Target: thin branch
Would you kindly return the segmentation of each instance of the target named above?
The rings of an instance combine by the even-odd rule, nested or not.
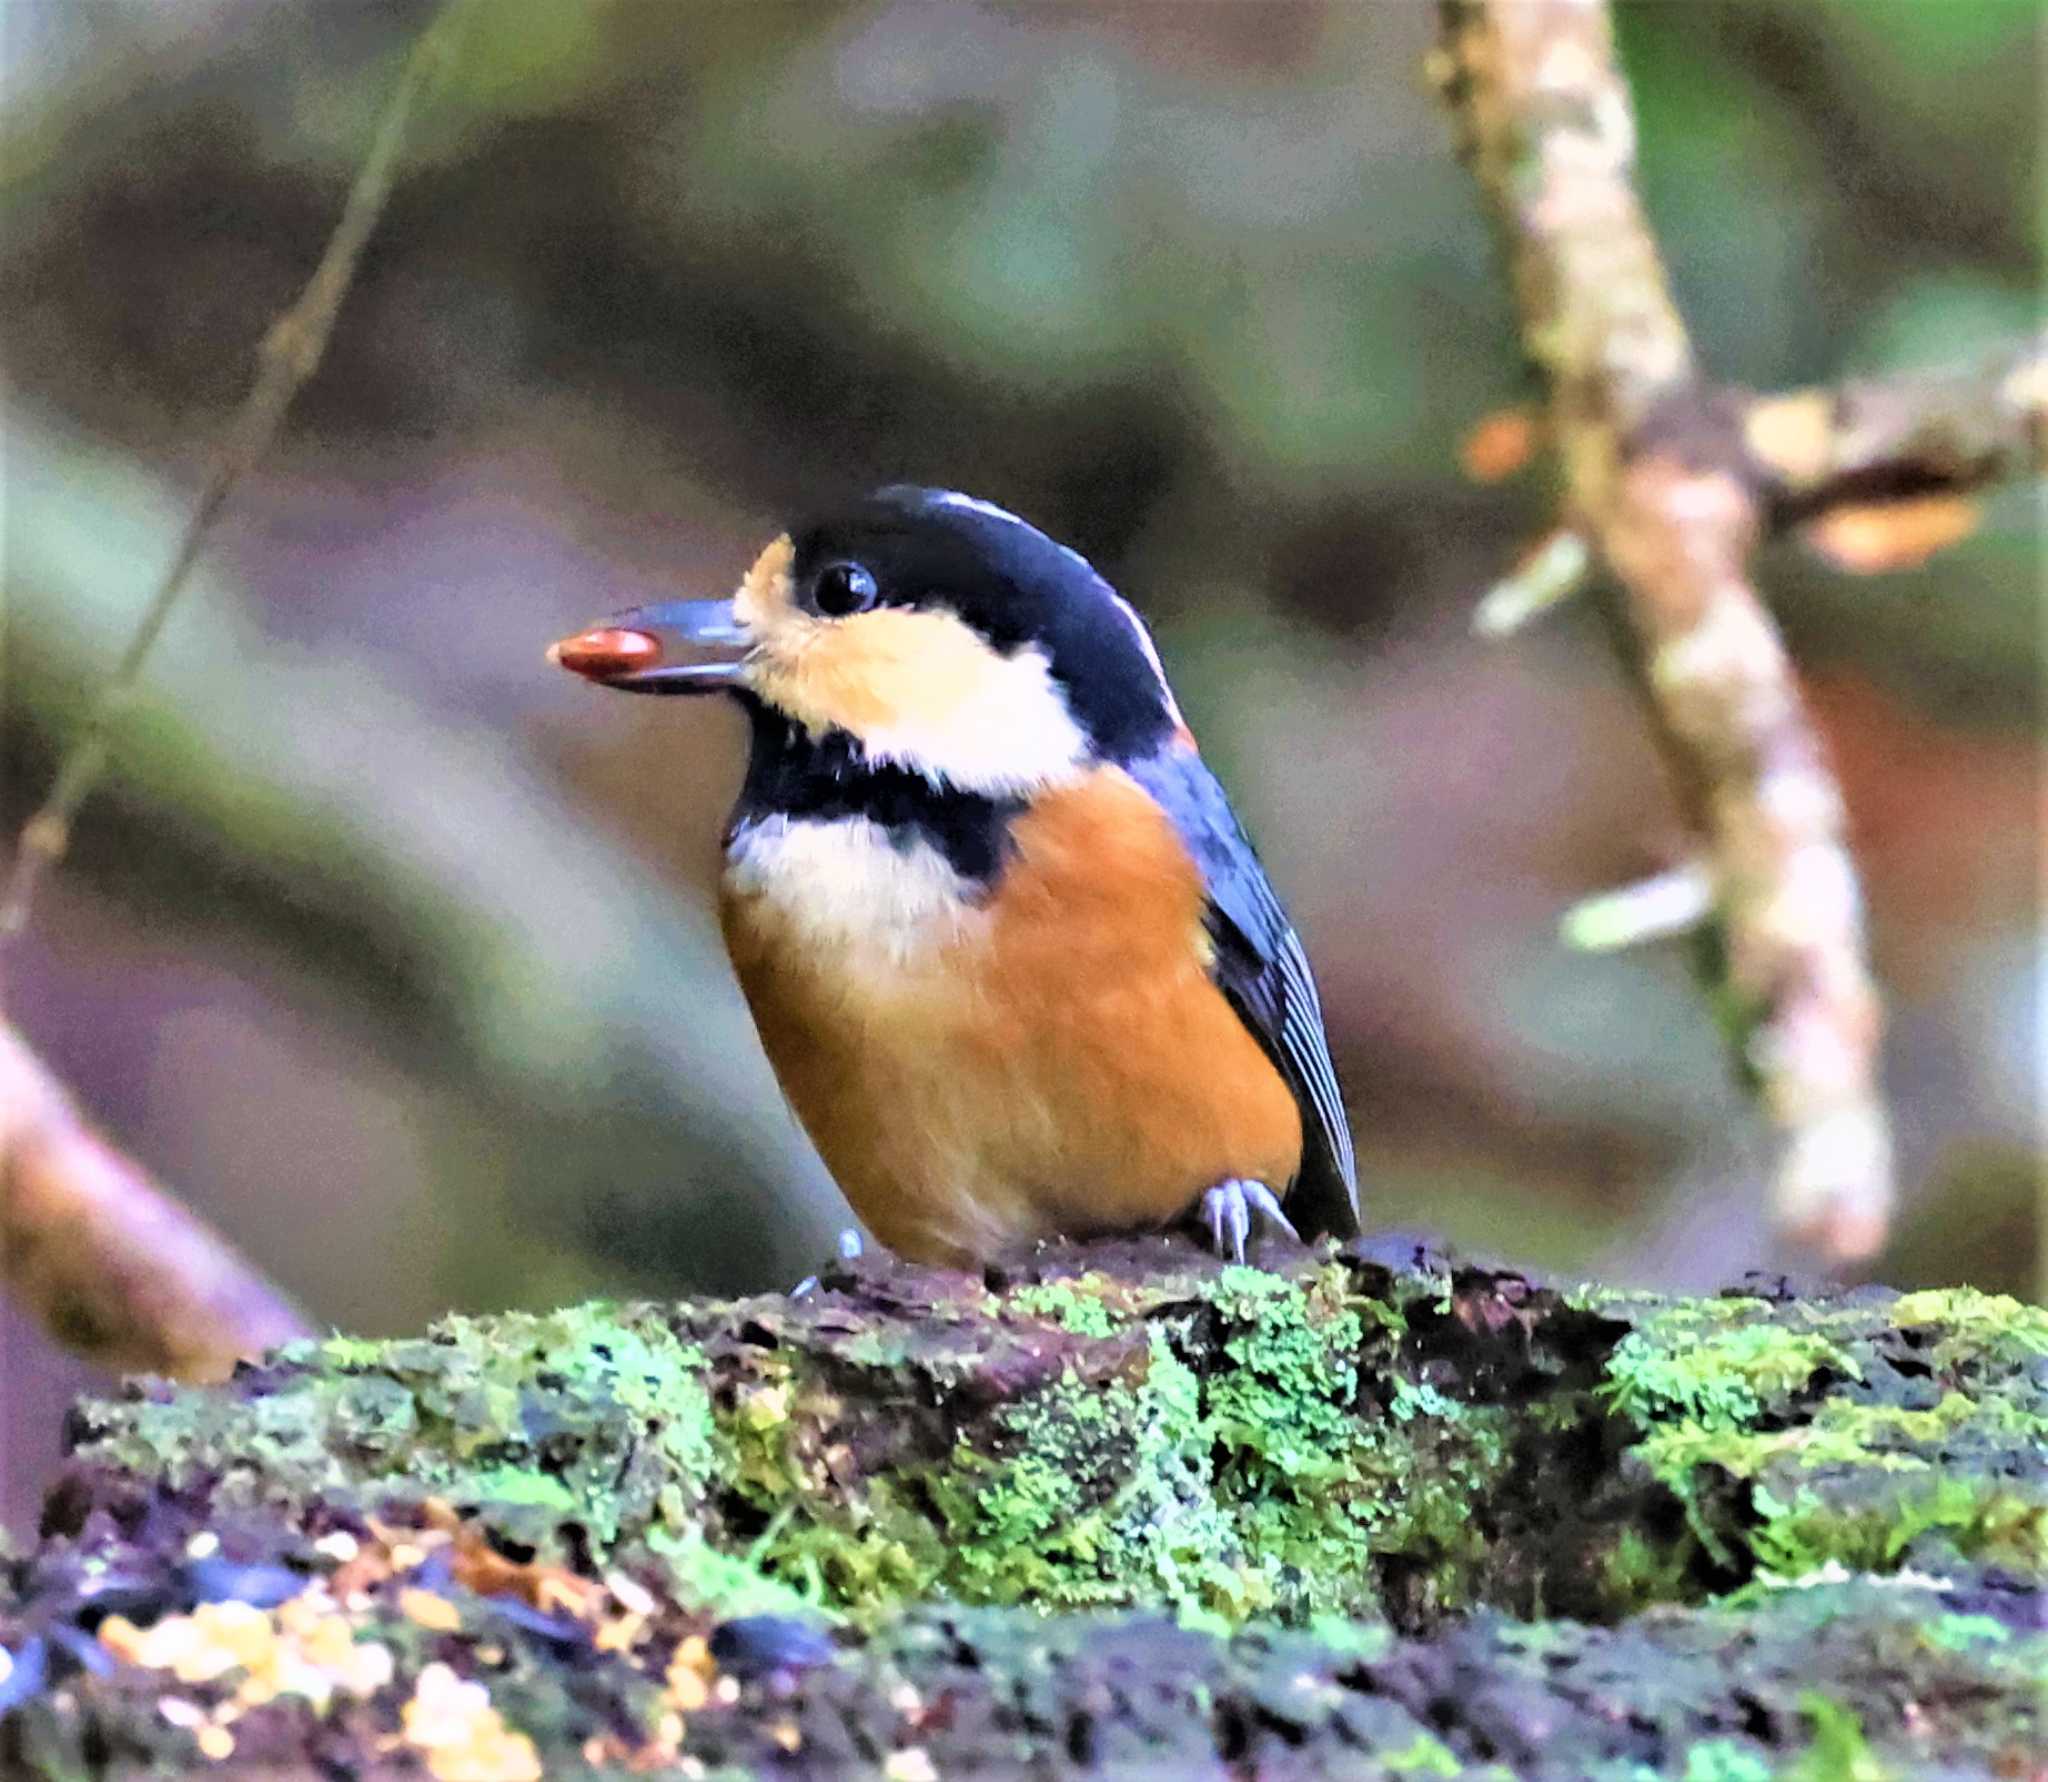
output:
[[[1710,874],[1696,861],[1644,880],[1584,899],[1568,910],[1560,925],[1560,937],[1569,947],[1586,952],[1609,952],[1665,940],[1699,929],[1714,915],[1714,887]]]
[[[1491,639],[1503,638],[1521,630],[1538,617],[1582,589],[1591,557],[1586,538],[1567,526],[1555,530],[1536,543],[1515,570],[1490,589],[1475,608],[1472,623],[1476,635]]]
[[[19,1037],[0,1025],[0,1278],[62,1344],[107,1366],[192,1380],[223,1378],[237,1360],[310,1333],[300,1314],[247,1261],[87,1125],[73,1104]]]
[[[142,670],[230,493],[268,450],[294,397],[318,367],[363,250],[389,197],[415,102],[452,61],[459,31],[471,0],[449,0],[418,41],[383,109],[370,149],[352,185],[344,211],[315,271],[297,301],[274,323],[261,344],[257,377],[233,421],[200,493],[174,556],[62,763],[49,796],[24,826],[0,911],[0,950],[26,927],[39,877],[67,851],[73,821],[106,764],[113,734],[137,695]]]
[[[1751,398],[1742,406],[1741,433],[1747,471],[1778,517],[1800,519],[1833,506],[1980,488],[2021,475],[2048,473],[2048,336],[2014,344],[1981,365]]]
[[[1545,376],[1567,490],[1564,524],[1588,535],[1617,584],[1612,613],[1626,641],[1688,817],[1699,834],[1716,917],[1713,985],[1784,1144],[1775,1193],[1780,1219],[1839,1259],[1868,1254],[1883,1238],[1892,1194],[1888,1127],[1875,1079],[1880,1012],[1864,959],[1860,901],[1843,834],[1844,808],[1775,626],[1745,569],[1767,515],[1734,445],[1712,452],[1716,429],[1672,429],[1669,418],[1710,407],[1633,178],[1636,123],[1604,0],[1443,0],[1445,35],[1433,67],[1457,125],[1461,149],[1502,234],[1528,355]]]

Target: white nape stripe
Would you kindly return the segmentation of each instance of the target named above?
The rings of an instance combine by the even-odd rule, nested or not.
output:
[[[1130,627],[1142,653],[1149,665],[1164,699],[1169,717],[1178,729],[1185,731],[1187,726],[1169,682],[1154,640],[1146,624],[1127,600],[1113,590],[1109,590],[1109,598]]]
[[[1002,522],[1023,526],[1029,525],[1015,514],[991,502],[956,491],[935,491],[932,497],[934,504],[974,513]]]
[[[1185,721],[1169,683],[1156,644],[1146,624],[1129,601],[1119,594],[1078,551],[1052,540],[1065,556],[1081,568],[1100,586],[1131,629],[1163,695],[1170,717],[1177,727],[1186,730]],[[935,504],[975,513],[991,519],[1037,531],[1019,516],[991,502],[955,491],[942,491],[935,495]]]
[[[1096,580],[1106,586],[1098,571],[1078,552],[1049,536],[1016,514],[991,502],[956,491],[939,491],[934,494],[934,504],[967,512],[1032,531],[1049,540],[1062,554]]]

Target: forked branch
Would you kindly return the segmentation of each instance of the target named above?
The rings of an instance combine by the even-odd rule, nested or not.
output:
[[[1834,386],[1752,398],[1743,405],[1741,440],[1751,478],[1779,518],[1801,519],[1843,504],[1867,504],[1914,496],[1968,492],[2019,476],[2048,472],[2048,334],[2009,348],[1976,366],[1894,377],[1853,380]]]
[[[1564,462],[1566,531],[1589,542],[1688,820],[1700,837],[1711,985],[1782,1142],[1775,1201],[1781,1222],[1838,1260],[1869,1255],[1884,1238],[1893,1192],[1888,1124],[1876,1077],[1881,1010],[1866,964],[1859,889],[1846,843],[1844,805],[1774,621],[1748,576],[1748,561],[1766,525],[1840,500],[1972,484],[2040,454],[2039,357],[2001,368],[1990,383],[1933,379],[1910,395],[1872,385],[1751,402],[1704,385],[1634,181],[1636,113],[1615,53],[1607,0],[1443,0],[1444,37],[1433,68],[1505,250],[1526,352],[1548,385],[1549,435]]]

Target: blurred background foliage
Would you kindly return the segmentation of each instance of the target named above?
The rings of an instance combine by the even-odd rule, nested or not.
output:
[[[435,106],[285,443],[239,495],[149,674],[148,696],[11,972],[12,1015],[105,1125],[331,1323],[388,1332],[452,1306],[538,1305],[592,1292],[762,1289],[807,1273],[847,1215],[783,1112],[725,968],[706,903],[741,740],[732,714],[596,695],[541,663],[549,639],[624,604],[725,588],[784,518],[848,489],[909,477],[992,496],[1081,547],[1149,612],[1205,748],[1232,785],[1317,956],[1377,1220],[1548,1268],[1699,1286],[1778,1260],[1762,1218],[1763,1144],[1676,948],[1591,960],[1560,951],[1556,919],[1576,896],[1669,865],[1683,845],[1633,698],[1587,613],[1566,613],[1507,646],[1469,637],[1472,601],[1547,516],[1543,477],[1479,487],[1457,462],[1473,423],[1528,394],[1488,239],[1420,72],[1434,13],[1404,0],[917,4],[904,0],[483,0],[462,64]],[[8,0],[5,209],[5,821],[19,824],[153,581],[266,327],[304,282],[426,5],[365,0]],[[1619,21],[1642,112],[1644,186],[1707,365],[1760,388],[1965,356],[2032,325],[2041,305],[2040,12],[2027,0],[1705,1],[1626,7]],[[1767,573],[1843,773],[1866,871],[1907,1202],[1886,1278],[2026,1287],[2039,1156],[2039,504],[2024,492],[1993,500],[1977,536],[1921,572],[1850,581],[1783,546]],[[6,1515],[27,1514],[79,1371],[4,1312]]]

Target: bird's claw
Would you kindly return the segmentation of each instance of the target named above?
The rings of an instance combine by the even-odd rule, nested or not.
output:
[[[864,1242],[858,1228],[842,1228],[836,1239],[836,1256],[841,1263],[850,1263],[859,1259],[864,1253]],[[790,1290],[788,1297],[792,1300],[800,1300],[817,1290],[820,1284],[820,1275],[814,1274],[805,1277]]]
[[[1263,1182],[1231,1178],[1207,1190],[1200,1201],[1201,1212],[1215,1252],[1243,1265],[1254,1214],[1298,1243],[1299,1235],[1286,1216],[1277,1198]]]

